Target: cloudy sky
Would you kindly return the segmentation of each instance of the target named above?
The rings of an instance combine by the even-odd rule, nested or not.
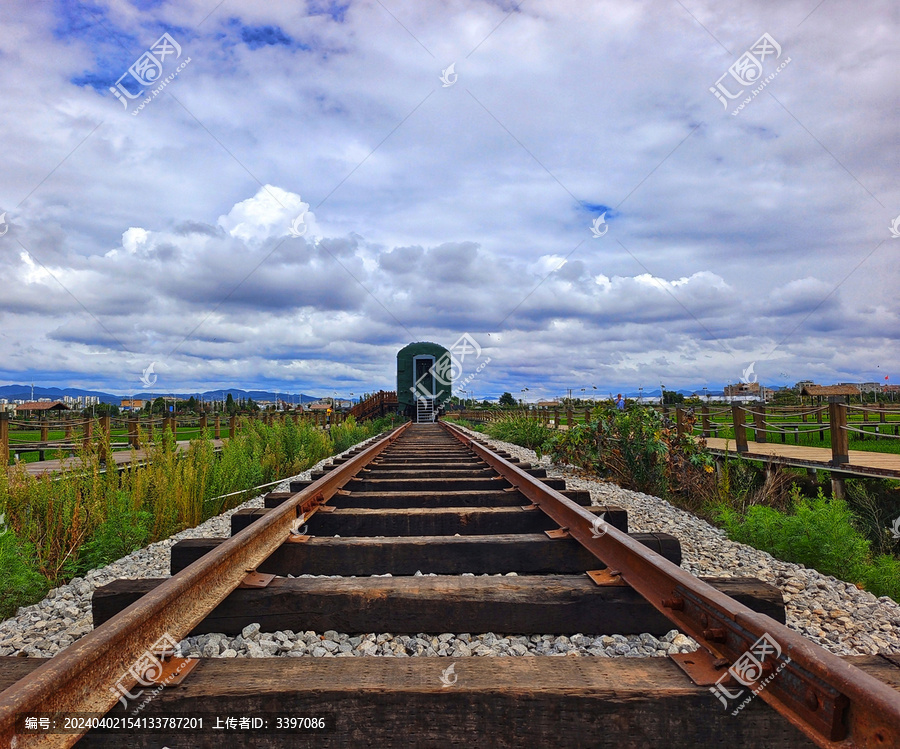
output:
[[[0,196],[0,382],[89,387],[125,394],[145,389],[140,376],[152,362],[160,392],[240,387],[320,394],[360,392],[393,387],[396,350],[412,340],[433,340],[449,346],[466,333],[482,348],[462,363],[469,373],[490,357],[468,386],[480,398],[527,387],[532,398],[596,385],[600,391],[717,387],[738,380],[749,364],[764,384],[900,379],[900,241],[890,227],[900,212],[898,110],[900,6],[888,0],[857,4],[845,0],[720,3],[713,0],[549,2],[365,0],[361,2],[218,0],[6,0],[0,8],[0,140],[3,162]]]

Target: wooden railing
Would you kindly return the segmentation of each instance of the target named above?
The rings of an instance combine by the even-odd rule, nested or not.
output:
[[[37,452],[39,460],[44,460],[46,455],[73,454],[80,448],[86,448],[100,436],[101,449],[105,449],[107,441],[110,451],[136,449],[142,440],[152,442],[159,439],[167,430],[178,440],[195,439],[206,433],[213,439],[232,438],[236,435],[240,417],[258,419],[271,426],[276,419],[292,419],[296,422],[303,421],[324,428],[329,424],[341,424],[345,418],[344,412],[327,413],[323,410],[309,411],[259,412],[232,415],[219,413],[210,415],[147,417],[138,416],[86,418],[76,415],[54,419],[11,419],[8,412],[0,410],[0,465],[8,465],[11,457],[16,460],[22,453]]]
[[[349,411],[350,416],[351,415],[358,421],[380,418],[396,411],[398,407],[398,400],[396,391],[380,391],[355,405]]]
[[[849,440],[869,440],[900,439],[900,407],[856,405],[851,406],[836,400],[820,406],[790,406],[774,407],[763,404],[702,405],[693,407],[647,405],[629,407],[653,408],[672,421],[679,433],[684,433],[691,423],[691,433],[704,437],[719,437],[732,440],[738,452],[748,452],[748,431],[752,432],[752,441],[761,444],[778,440],[785,444],[789,440],[798,445],[816,441],[831,445],[833,463],[837,465],[849,462]],[[452,411],[447,415],[471,421],[487,423],[514,416],[538,420],[553,429],[592,421],[591,408],[581,409],[538,409],[506,410],[496,409]]]

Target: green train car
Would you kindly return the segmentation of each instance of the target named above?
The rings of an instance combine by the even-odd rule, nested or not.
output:
[[[434,422],[443,410],[452,393],[450,371],[452,362],[449,351],[441,345],[430,342],[411,343],[400,350],[397,355],[397,394],[399,410],[412,420],[418,422]]]

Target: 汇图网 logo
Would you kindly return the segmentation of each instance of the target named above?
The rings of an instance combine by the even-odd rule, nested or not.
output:
[[[731,114],[736,115],[771,82],[790,61],[791,57],[786,57],[777,68],[766,76],[763,75],[766,58],[771,57],[773,61],[781,58],[782,49],[779,43],[768,33],[764,33],[752,46],[737,59],[709,90],[723,105],[726,110],[737,99],[743,95],[747,87],[756,86]]]

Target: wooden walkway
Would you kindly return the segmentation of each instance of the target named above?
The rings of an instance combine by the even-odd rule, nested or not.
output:
[[[735,441],[718,438],[706,438],[707,446],[715,454],[732,456],[759,461],[826,470],[852,475],[876,477],[900,478],[900,455],[896,454],[853,450],[849,450],[850,462],[836,467],[832,465],[832,452],[830,448],[822,448],[773,443],[760,443],[749,440],[747,453],[737,453]]]
[[[78,468],[79,460],[78,456],[61,459],[40,461],[22,464],[29,475],[36,476],[57,473],[65,469],[70,470]],[[129,450],[112,451],[111,458],[117,470],[121,470],[130,465],[133,460],[138,464],[147,462],[147,450],[140,449],[135,451]],[[176,448],[179,453],[187,450],[190,444],[190,440],[181,440],[176,443]],[[221,439],[214,439],[213,445],[216,452],[221,451],[225,441]]]

